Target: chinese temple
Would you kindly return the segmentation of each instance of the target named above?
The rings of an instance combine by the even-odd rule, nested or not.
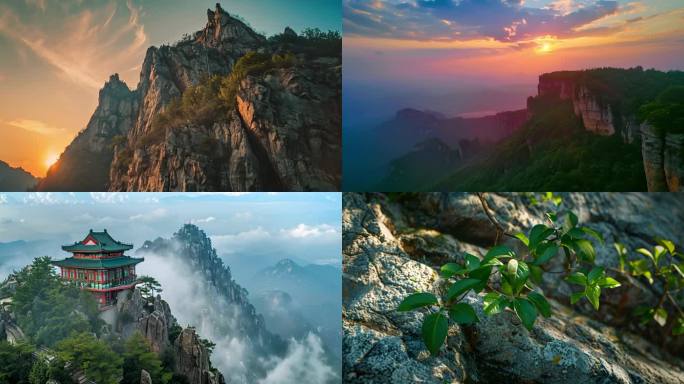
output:
[[[65,280],[73,282],[82,288],[93,293],[102,308],[114,305],[120,292],[134,288],[139,282],[135,271],[136,265],[144,260],[144,258],[135,258],[124,255],[124,252],[132,249],[134,245],[122,243],[113,239],[108,233],[106,229],[102,232],[95,232],[91,229],[87,236],[82,241],[69,245],[65,245],[61,248],[74,256],[52,263],[61,269],[61,277]]]

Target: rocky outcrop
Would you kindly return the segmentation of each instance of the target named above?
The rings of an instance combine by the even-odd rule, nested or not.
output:
[[[118,75],[114,73],[100,91],[98,106],[85,129],[81,131],[70,145],[64,151],[57,162],[49,169],[46,177],[40,181],[37,187],[38,191],[107,191],[109,176],[109,170],[113,154],[113,147],[118,136],[122,141],[133,125],[139,112],[138,92],[130,90],[126,84],[119,79]]]
[[[175,361],[175,371],[188,378],[191,383],[198,384],[219,384],[223,382],[216,373],[212,371],[209,359],[209,354],[205,347],[201,342],[194,329],[190,328],[186,328],[180,334],[174,343]]]
[[[567,297],[570,287],[555,276],[545,276],[542,287],[553,306],[553,317],[538,320],[530,333],[509,313],[488,317],[482,313],[482,297],[471,293],[465,300],[477,308],[480,322],[468,327],[450,326],[446,344],[437,357],[430,357],[421,338],[422,311],[397,312],[396,307],[404,297],[417,291],[441,292],[443,285],[437,273],[438,266],[449,261],[460,260],[464,252],[481,254],[496,241],[495,228],[484,213],[476,196],[463,193],[446,194],[440,193],[409,195],[397,200],[381,195],[346,194],[343,199],[343,381],[353,383],[453,382],[568,383],[681,383],[684,379],[684,364],[674,356],[681,355],[684,346],[657,326],[643,328],[629,319],[634,306],[658,300],[649,289],[629,284],[602,296],[601,311],[597,312],[581,303],[570,309]],[[648,246],[655,235],[673,239],[681,239],[684,217],[671,214],[684,208],[684,202],[678,196],[639,194],[564,194],[564,207],[574,210],[582,222],[604,235],[607,244],[620,240],[629,248]],[[493,214],[509,233],[544,222],[545,207],[527,205],[522,196],[513,194],[487,194],[487,198]],[[609,245],[597,248],[597,263],[609,267],[617,266],[617,258]]]
[[[69,147],[41,186],[40,190],[192,191],[323,190],[339,190],[341,174],[341,58],[312,57],[303,53],[298,54],[297,64],[289,68],[271,71],[244,79],[236,97],[236,107],[221,116],[208,117],[202,122],[191,122],[172,129],[162,126],[153,127],[154,120],[175,99],[208,76],[229,74],[238,60],[248,52],[255,51],[266,54],[281,53],[281,48],[253,30],[245,23],[224,10],[217,4],[215,10],[208,10],[206,27],[171,46],[150,47],[143,62],[138,86],[135,91],[124,90],[112,79],[101,92],[100,103],[88,126]],[[284,33],[296,46],[297,34],[290,28]],[[104,97],[114,93],[118,98]],[[124,103],[112,109],[115,102]]]
[[[613,135],[615,132],[613,121],[612,111],[610,105],[603,105],[598,101],[597,97],[590,92],[586,87],[582,86],[578,88],[572,100],[575,114],[582,118],[585,129],[590,132],[600,135],[607,136]]]
[[[143,370],[141,372],[140,384],[153,384],[152,381],[150,374],[147,371]]]
[[[137,253],[147,258],[162,257],[169,263],[174,263],[193,283],[187,287],[186,297],[211,298],[211,300],[197,300],[192,311],[186,310],[182,322],[197,326],[197,331],[214,339],[216,343],[224,346],[237,344],[245,348],[241,364],[244,369],[236,370],[234,365],[226,366],[224,358],[217,358],[213,363],[225,374],[228,381],[239,382],[256,382],[266,374],[263,362],[263,356],[282,356],[287,348],[286,342],[268,330],[262,315],[258,314],[248,297],[248,292],[234,280],[230,269],[217,254],[208,236],[195,225],[186,224],[170,239],[159,238],[153,241],[146,241]]]
[[[35,188],[38,181],[34,176],[20,167],[15,168],[10,166],[8,163],[0,160],[0,190],[7,192],[23,192]]]
[[[684,134],[658,132],[651,124],[645,122],[641,125],[642,147],[642,154],[648,189],[651,192],[657,192],[670,191],[674,192],[682,190],[682,180],[684,180]]]
[[[601,96],[591,92],[587,86],[582,83],[581,76],[582,72],[557,72],[539,76],[538,96],[556,98],[562,100],[568,100],[572,101],[575,115],[581,118],[586,130],[599,135],[610,136],[619,131],[624,143],[631,143],[639,131],[635,116],[631,114],[620,115],[622,123],[617,128],[614,121],[613,110],[609,103],[602,101]]]

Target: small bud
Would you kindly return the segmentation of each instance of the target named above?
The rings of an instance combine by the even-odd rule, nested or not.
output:
[[[512,258],[512,259],[509,260],[507,264],[507,270],[509,274],[514,275],[516,274],[518,268],[518,264],[517,260]]]

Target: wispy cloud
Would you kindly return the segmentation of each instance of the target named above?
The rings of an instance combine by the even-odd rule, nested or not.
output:
[[[543,7],[536,8],[526,6],[524,1],[500,0],[421,0],[409,1],[379,0],[371,2],[363,0],[344,0],[344,24],[345,34],[356,36],[417,40],[447,41],[458,40],[464,41],[478,39],[505,42],[519,42],[549,35],[560,38],[586,36],[611,32],[602,28],[578,30],[583,26],[611,15],[632,9],[634,7],[621,7],[617,1],[598,0],[584,1],[560,0]]]
[[[6,123],[11,126],[29,131],[40,134],[47,135],[62,134],[65,130],[62,128],[55,127],[41,121],[28,119],[14,119],[16,120],[7,121]]]
[[[48,12],[24,14],[20,10],[19,4],[14,3],[0,4],[0,34],[8,37],[19,45],[27,48],[34,54],[52,67],[64,78],[81,86],[99,89],[111,73],[118,72],[134,66],[139,62],[144,54],[147,37],[144,27],[140,21],[140,9],[129,0],[124,7],[112,2],[105,5],[86,8],[77,0],[68,0],[56,5],[39,0],[27,0],[28,4]],[[49,21],[59,17],[64,22],[57,24]]]

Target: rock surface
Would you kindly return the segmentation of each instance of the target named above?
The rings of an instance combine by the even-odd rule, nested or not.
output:
[[[682,180],[684,180],[684,134],[668,133],[658,133],[655,128],[646,121],[641,125],[642,147],[642,154],[648,189],[649,192],[677,192],[682,190]]]
[[[447,261],[459,260],[463,252],[481,254],[495,242],[495,229],[483,211],[477,197],[471,194],[419,194],[391,200],[383,195],[345,193],[343,201],[343,373],[345,382],[355,383],[454,382],[482,383],[493,382],[528,383],[684,383],[684,363],[673,356],[683,353],[682,343],[656,327],[641,327],[628,321],[630,311],[638,304],[655,300],[655,295],[646,288],[622,287],[602,297],[601,311],[597,313],[581,302],[570,309],[567,300],[569,285],[552,276],[546,276],[542,286],[553,307],[554,316],[539,321],[530,333],[509,313],[486,318],[481,311],[482,297],[471,293],[466,300],[478,309],[480,322],[468,327],[451,326],[445,346],[437,357],[430,357],[420,337],[423,311],[397,312],[396,307],[404,297],[417,291],[439,292],[444,288],[435,268]],[[684,217],[673,213],[684,211],[684,201],[677,196],[638,194],[564,194],[564,206],[577,213],[581,222],[603,234],[608,245],[618,240],[630,248],[648,246],[655,235],[681,240]],[[488,194],[486,198],[495,216],[508,232],[514,232],[544,221],[544,209],[528,205],[521,196]],[[597,247],[597,263],[609,267],[617,265],[611,246]]]
[[[109,80],[99,92],[99,103],[86,128],[82,130],[61,155],[58,161],[49,169],[46,177],[40,181],[37,187],[37,191],[105,191],[109,177],[109,170],[113,154],[113,146],[115,137],[125,138],[133,124],[139,111],[138,92],[130,90],[126,84],[116,74],[111,76]]]
[[[292,68],[269,71],[261,75],[247,77],[240,86],[236,99],[237,107],[225,116],[205,123],[190,123],[176,129],[170,129],[150,145],[141,145],[145,138],[154,135],[152,123],[171,101],[207,76],[229,74],[238,60],[248,52],[255,51],[268,54],[280,52],[281,47],[275,46],[239,19],[230,15],[217,4],[215,11],[208,10],[206,27],[171,46],[149,47],[142,65],[140,81],[135,91],[131,91],[114,75],[100,93],[100,104],[87,127],[70,145],[40,186],[38,190],[183,191],[329,190],[339,190],[341,175],[341,57],[301,58]],[[296,33],[290,29],[284,32],[288,38],[296,40]]]
[[[180,334],[174,343],[175,361],[175,371],[187,377],[191,383],[202,384],[219,384],[220,382],[215,373],[211,371],[211,366],[209,362],[209,354],[197,335],[194,329],[190,328],[186,328]]]

